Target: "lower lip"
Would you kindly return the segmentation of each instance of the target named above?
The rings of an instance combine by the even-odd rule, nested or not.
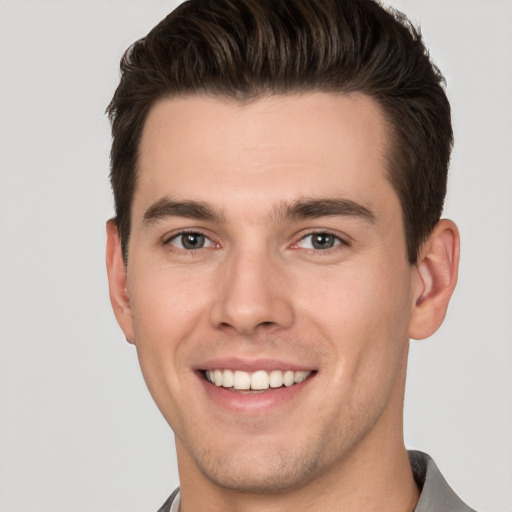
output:
[[[200,379],[203,387],[209,398],[225,409],[239,413],[252,414],[260,414],[274,408],[279,407],[292,402],[296,398],[298,394],[304,391],[315,377],[316,372],[309,376],[306,380],[288,387],[270,388],[265,391],[245,393],[247,392],[237,392],[230,389],[216,386],[205,379],[202,373],[198,373]]]

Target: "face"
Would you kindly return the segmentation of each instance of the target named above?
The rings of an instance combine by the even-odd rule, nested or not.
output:
[[[206,96],[165,99],[154,106],[146,122],[141,142],[138,181],[133,203],[126,283],[127,313],[120,322],[128,339],[135,343],[144,377],[155,401],[175,433],[180,473],[200,474],[214,484],[246,491],[277,491],[304,485],[330,470],[340,469],[357,453],[370,452],[400,430],[410,318],[413,307],[413,268],[408,265],[399,199],[386,177],[387,128],[378,105],[365,95],[309,94],[267,97],[248,104]]]

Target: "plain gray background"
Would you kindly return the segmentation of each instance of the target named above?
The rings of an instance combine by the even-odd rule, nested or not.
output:
[[[138,368],[135,350],[125,342],[110,310],[104,262],[104,222],[113,212],[108,180],[109,126],[103,113],[118,81],[118,62],[124,49],[170,11],[175,2],[159,0],[0,0],[0,511],[5,512],[135,512],[156,510],[178,482],[171,432],[152,403]],[[420,22],[432,55],[445,74],[453,109],[456,144],[453,156],[446,214],[458,223],[462,236],[462,259],[459,284],[443,328],[428,341],[412,342],[405,416],[407,446],[430,452],[455,490],[472,506],[484,512],[512,511],[512,33],[512,2],[505,0],[404,0],[391,2]]]

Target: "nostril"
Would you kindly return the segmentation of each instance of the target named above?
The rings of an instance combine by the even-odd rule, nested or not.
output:
[[[269,332],[273,329],[290,327],[294,320],[294,314],[291,301],[286,300],[269,293],[265,297],[262,292],[256,295],[247,291],[245,296],[236,290],[232,290],[225,296],[219,296],[212,305],[209,317],[211,324],[217,328],[227,333],[233,330],[244,335],[253,334],[258,330]]]
[[[246,334],[255,333],[259,331],[266,331],[277,326],[276,322],[268,321],[263,321],[265,322],[260,322],[253,325],[246,326],[239,323],[234,325],[228,322],[223,322],[219,324],[218,328],[227,332],[232,330],[237,332],[241,334]]]

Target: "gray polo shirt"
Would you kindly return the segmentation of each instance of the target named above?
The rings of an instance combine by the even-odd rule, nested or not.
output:
[[[447,483],[432,459],[425,453],[418,451],[409,451],[409,457],[415,480],[421,490],[421,495],[414,512],[475,512],[473,509],[464,504]],[[176,489],[158,512],[179,512],[179,504],[180,500],[179,489]]]
[[[476,512],[465,504],[461,500],[450,487],[442,475],[431,457],[424,453],[419,451],[409,451],[408,453],[414,477],[421,491],[420,498],[414,512]]]

